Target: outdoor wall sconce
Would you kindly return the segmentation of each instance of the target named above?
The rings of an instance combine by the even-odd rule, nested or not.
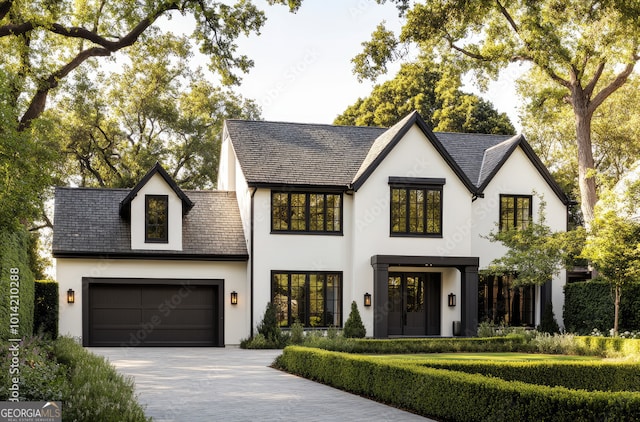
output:
[[[230,295],[230,301],[232,305],[237,305],[238,303],[238,294],[236,291],[232,291]]]
[[[371,294],[367,292],[367,293],[364,294],[364,306],[366,307],[370,307],[371,305]]]
[[[67,292],[67,301],[69,304],[73,304],[75,301],[75,293],[73,289],[69,289]]]
[[[455,307],[456,305],[456,295],[452,293],[451,292],[448,296],[448,306],[451,307]]]

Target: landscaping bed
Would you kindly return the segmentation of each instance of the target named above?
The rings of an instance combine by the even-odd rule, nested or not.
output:
[[[147,421],[144,411],[135,398],[133,379],[118,374],[113,366],[103,358],[90,353],[69,338],[62,337],[51,342],[37,338],[28,339],[19,344],[19,357],[20,381],[19,385],[20,401],[59,401],[63,402],[62,421]],[[5,370],[0,373],[0,400],[8,400],[10,393],[9,371]],[[9,369],[11,358],[8,343],[0,343],[0,367]]]
[[[498,359],[448,359],[436,356],[400,355],[374,356],[325,350],[309,347],[289,346],[273,365],[292,373],[429,417],[444,420],[468,421],[509,420],[594,420],[613,421],[640,420],[640,364],[633,360],[617,362],[598,359],[584,359],[535,355],[535,359],[511,361],[502,357]],[[498,341],[494,339],[418,339],[412,340],[349,341],[347,348],[362,350],[371,355],[377,349],[387,353],[393,349],[409,349],[427,354],[431,350],[477,352],[481,350],[480,343],[485,342],[484,350],[512,347],[517,352],[533,351],[531,341]],[[555,341],[556,347],[563,345],[583,354],[598,356],[620,355],[625,350],[638,351],[638,344],[609,340],[572,339],[571,343],[565,339]],[[443,350],[447,340],[449,344],[460,343],[448,350]],[[503,353],[507,350],[495,350]]]

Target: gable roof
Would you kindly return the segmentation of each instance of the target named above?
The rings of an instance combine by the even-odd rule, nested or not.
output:
[[[193,205],[190,213],[183,218],[183,251],[131,250],[131,224],[119,215],[119,204],[129,196],[131,191],[127,189],[77,188],[57,187],[55,193],[53,248],[53,254],[55,258],[75,257],[133,258],[162,259],[233,260],[248,260],[248,254],[237,201],[234,192],[212,191],[187,191],[183,193]]]
[[[390,128],[291,123],[260,121],[226,120],[225,131],[230,139],[248,185],[258,187],[292,186],[303,187],[323,186],[357,190],[413,125],[418,127],[469,190],[479,196],[516,148],[520,147],[561,200],[568,204],[567,198],[522,135],[501,135],[465,133],[432,132],[418,112],[414,111]]]
[[[187,214],[194,205],[192,201],[188,197],[178,186],[171,176],[164,169],[158,161],[141,180],[128,194],[120,203],[119,214],[126,219],[130,217],[131,202],[136,197],[138,193],[154,175],[159,174],[182,201],[182,206],[183,216]]]

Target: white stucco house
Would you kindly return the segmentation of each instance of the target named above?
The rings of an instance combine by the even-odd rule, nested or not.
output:
[[[59,332],[81,338],[84,345],[235,345],[252,334],[270,300],[276,305],[278,321],[284,329],[299,320],[311,330],[344,325],[352,301],[357,301],[368,335],[374,337],[476,335],[478,320],[493,319],[516,325],[538,325],[545,304],[551,301],[561,322],[565,273],[541,287],[510,289],[510,277],[479,276],[479,272],[505,250],[483,237],[494,230],[526,224],[539,209],[540,195],[546,203],[546,222],[554,231],[566,231],[568,200],[522,136],[433,133],[416,111],[390,128],[352,127],[315,124],[230,120],[224,125],[217,191],[182,191],[158,164],[132,189],[57,188],[56,193],[53,248],[61,294]],[[73,304],[66,296],[73,291]]]

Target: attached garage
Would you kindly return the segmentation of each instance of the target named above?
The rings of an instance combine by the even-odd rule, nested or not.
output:
[[[224,346],[224,303],[223,299],[224,280],[149,279],[83,278],[83,321],[83,342],[85,346]]]

